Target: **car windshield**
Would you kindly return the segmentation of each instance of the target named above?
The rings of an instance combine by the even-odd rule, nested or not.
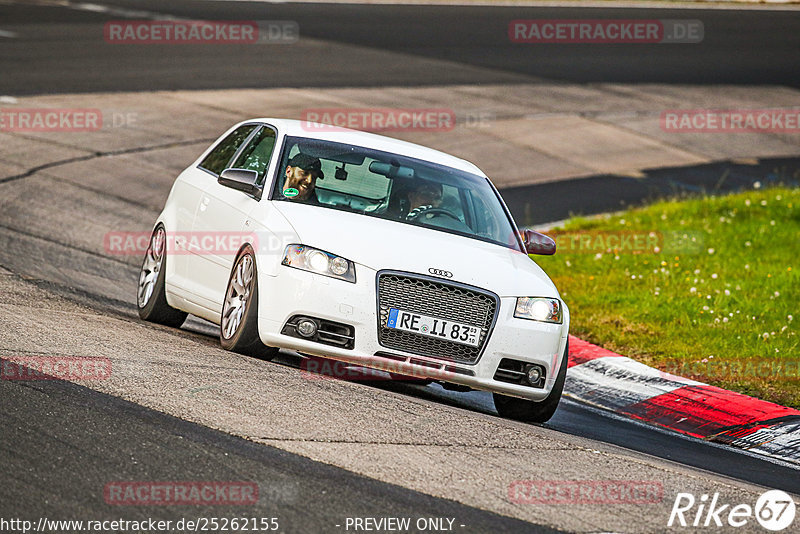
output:
[[[494,189],[484,177],[433,163],[363,147],[299,137],[286,137],[275,187],[270,198],[279,201],[300,202],[409,224],[498,244],[516,250],[521,250],[511,222]],[[315,187],[310,194],[301,194],[292,178],[287,178],[287,169],[293,165],[311,173]],[[288,170],[291,175],[295,169]]]

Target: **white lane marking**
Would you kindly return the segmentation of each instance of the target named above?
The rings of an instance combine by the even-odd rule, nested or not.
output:
[[[14,32],[7,31],[3,30],[0,30],[0,37],[11,38],[16,38],[17,34]]]
[[[83,3],[79,4],[75,4],[74,7],[76,9],[95,12],[104,12],[109,11],[107,7],[102,5],[87,3]]]
[[[180,18],[167,14],[142,10],[121,8],[113,6],[106,6],[98,4],[86,3],[76,3],[66,2],[63,6],[71,9],[94,12],[100,12],[124,18],[137,19],[174,20],[181,20]]]

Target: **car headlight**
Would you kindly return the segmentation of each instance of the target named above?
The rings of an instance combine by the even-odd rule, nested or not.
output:
[[[517,300],[514,317],[558,324],[562,323],[563,312],[561,303],[558,299],[537,297],[519,297]]]
[[[355,267],[354,263],[344,258],[336,256],[325,251],[302,245],[288,245],[285,251],[284,257],[281,263],[283,265],[292,267],[335,278],[355,283]]]

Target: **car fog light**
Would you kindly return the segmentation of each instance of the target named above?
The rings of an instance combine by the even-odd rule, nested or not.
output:
[[[315,322],[311,320],[307,319],[303,319],[298,322],[296,328],[297,332],[304,337],[308,338],[314,336],[317,330],[317,326]]]
[[[541,374],[540,369],[536,366],[532,366],[528,368],[526,377],[528,381],[532,385],[536,385],[541,378]]]

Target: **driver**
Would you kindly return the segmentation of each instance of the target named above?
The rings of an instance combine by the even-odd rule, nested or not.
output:
[[[313,203],[319,203],[316,195],[315,186],[316,179],[325,177],[321,169],[321,164],[320,159],[307,154],[299,153],[289,160],[285,174],[286,178],[283,187],[282,192],[285,197],[290,200],[296,200],[307,201]]]
[[[442,184],[425,180],[421,181],[415,185],[415,187],[408,192],[409,211],[405,218],[410,219],[414,219],[421,215],[424,211],[434,208],[438,208],[442,202]]]

